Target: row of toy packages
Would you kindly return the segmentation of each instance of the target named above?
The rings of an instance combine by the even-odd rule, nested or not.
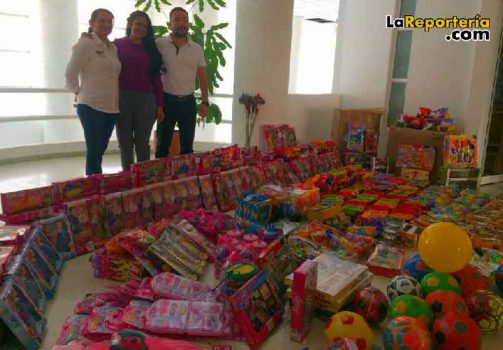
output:
[[[43,218],[49,217],[55,215],[58,211],[53,194],[53,186],[46,186],[44,187],[6,193],[0,193],[0,199],[2,206],[3,213],[0,215],[0,219],[10,225],[17,225],[26,223]]]
[[[295,146],[297,142],[294,128],[286,124],[281,125],[263,125],[262,128],[263,131],[264,149],[265,152],[273,152],[276,148],[281,147]]]
[[[142,162],[136,163],[131,164],[131,173],[133,180],[133,187],[141,187],[164,181],[169,179],[172,175],[172,166],[170,158],[162,158],[160,159],[150,160]]]
[[[188,221],[192,225],[201,233],[207,237],[212,242],[216,244],[219,234],[227,231],[236,228],[235,222],[232,217],[221,212],[199,208],[191,211],[183,210],[180,213],[180,218]]]

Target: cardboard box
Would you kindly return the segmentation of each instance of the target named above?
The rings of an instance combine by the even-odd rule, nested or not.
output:
[[[314,303],[317,281],[317,262],[310,260],[306,260],[294,273],[294,277],[292,291],[291,324],[291,340],[301,343],[307,335],[310,329],[312,316],[314,309]]]
[[[341,109],[339,108],[335,110],[332,128],[332,138],[336,143],[338,149],[343,149],[344,143],[344,137],[348,131],[349,123],[362,123],[366,125],[366,128],[374,131],[377,139],[378,139],[379,135],[381,119],[384,113],[384,109],[380,108],[352,109]]]
[[[396,163],[398,152],[398,148],[400,144],[419,144],[431,146],[435,148],[435,161],[430,176],[430,181],[433,183],[437,183],[439,179],[439,172],[442,167],[443,161],[444,137],[447,133],[432,131],[426,131],[407,128],[391,127],[389,129],[387,148],[387,156],[389,160],[390,172],[398,174],[396,167]]]

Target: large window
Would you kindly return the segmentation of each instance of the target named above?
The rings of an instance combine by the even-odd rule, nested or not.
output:
[[[43,0],[0,1],[0,30],[3,34],[0,38],[0,124],[0,148],[53,143],[83,142],[83,133],[73,106],[73,95],[64,90],[64,72],[71,53],[71,48],[77,40],[81,32],[87,31],[90,14],[96,8],[106,8],[113,12],[115,19],[115,27],[109,38],[113,39],[125,36],[126,18],[134,9],[135,0],[67,0],[63,1]],[[196,141],[231,143],[231,138],[234,50],[228,50],[226,54],[227,66],[221,71],[224,81],[216,92],[218,96],[213,98],[222,108],[224,122],[220,126],[210,125],[196,130]],[[225,21],[231,23],[225,30],[224,35],[234,46],[236,5],[234,1],[229,1],[227,8],[209,15],[208,22]],[[167,14],[156,14],[153,8],[149,12],[155,24],[163,24],[167,22]],[[172,4],[185,3],[180,0],[173,0]],[[14,31],[16,35],[4,35]]]
[[[289,87],[289,94],[329,94],[333,92],[334,68],[339,0],[295,0],[292,34]]]

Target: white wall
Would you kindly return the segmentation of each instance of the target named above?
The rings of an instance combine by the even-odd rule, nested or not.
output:
[[[467,117],[466,110],[470,87],[475,54],[475,42],[464,42],[446,41],[444,36],[451,32],[452,28],[445,29],[432,29],[429,33],[419,29],[413,30],[408,80],[406,90],[404,111],[411,114],[415,114],[419,106],[428,106],[434,108],[448,106],[457,125],[463,129]],[[416,12],[416,17],[428,17],[432,18],[457,16],[470,18],[479,12],[479,0],[466,0],[462,1],[452,0],[437,1],[433,0],[417,1]]]
[[[288,95],[289,72],[293,9],[293,0],[237,0],[237,19],[234,92],[235,96],[233,108],[233,142],[243,144],[245,139],[245,114],[243,106],[239,104],[238,98],[243,91],[252,94],[260,92],[266,101],[266,105],[260,110],[252,143],[259,144],[261,130],[260,125],[270,123],[288,123],[295,126],[299,142],[307,142],[314,138],[329,138],[330,134],[333,111],[338,105],[337,95]]]
[[[342,108],[356,108],[379,107],[384,108],[387,102],[388,76],[393,31],[385,27],[385,19],[387,14],[393,15],[395,12],[396,0],[341,0],[339,12],[339,23],[338,32],[334,90],[340,94],[340,100]]]

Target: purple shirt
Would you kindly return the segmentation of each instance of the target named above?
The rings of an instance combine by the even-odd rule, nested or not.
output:
[[[161,107],[164,106],[163,95],[163,90],[160,76],[152,78],[149,73],[149,64],[150,58],[144,49],[143,44],[133,44],[129,38],[123,38],[117,39],[114,42],[118,50],[119,59],[122,65],[122,69],[119,78],[119,84],[120,90],[139,92],[150,92],[155,93],[156,97],[157,105]]]

